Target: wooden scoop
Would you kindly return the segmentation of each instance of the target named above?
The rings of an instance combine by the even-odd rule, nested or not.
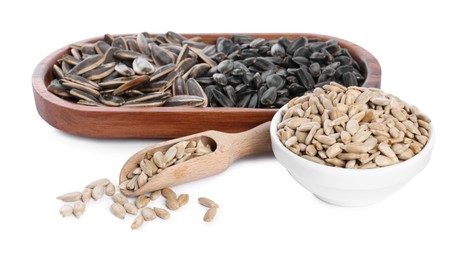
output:
[[[121,189],[122,193],[127,196],[136,196],[178,184],[188,182],[220,173],[229,167],[229,165],[239,158],[252,154],[262,153],[271,151],[270,133],[270,121],[244,132],[231,134],[211,130],[167,141],[150,146],[136,153],[126,162],[121,171],[119,181],[121,183],[127,180],[127,175],[135,169],[148,152],[152,154],[158,151],[165,152],[173,145],[181,141],[201,140],[204,145],[209,144],[214,152],[201,156],[197,157],[175,165],[168,167],[158,174],[154,175],[149,181],[137,190],[133,192],[125,189]]]

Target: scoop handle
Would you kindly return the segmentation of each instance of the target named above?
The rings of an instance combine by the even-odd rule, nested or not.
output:
[[[229,149],[230,157],[231,162],[248,155],[262,153],[271,152],[270,129],[270,120],[257,126],[251,129],[241,133],[229,134],[228,137],[230,138],[229,147],[225,145],[221,149]]]
[[[179,164],[177,169],[171,172],[169,177],[165,176],[162,178],[170,179],[170,185],[177,184],[215,175],[224,171],[236,160],[248,155],[268,152],[272,152],[270,137],[270,122],[266,122],[249,130],[243,132],[231,134],[217,131],[208,131],[203,133],[203,135],[214,139],[217,145],[216,149],[213,153]],[[190,171],[183,171],[183,167],[196,170]]]

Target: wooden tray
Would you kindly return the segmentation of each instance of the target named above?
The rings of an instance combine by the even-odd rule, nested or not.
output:
[[[173,138],[208,130],[215,130],[227,132],[240,132],[251,128],[271,119],[277,109],[237,108],[197,108],[175,107],[134,108],[120,107],[93,107],[75,104],[60,98],[49,92],[46,87],[53,78],[52,67],[59,58],[71,51],[67,46],[52,53],[40,62],[34,70],[32,78],[32,84],[37,111],[44,120],[52,126],[63,131],[77,135],[101,138]],[[366,79],[363,86],[380,88],[381,69],[378,61],[372,54],[358,45],[342,39],[325,35],[315,34],[293,34],[283,33],[267,34],[251,33],[250,36],[273,39],[285,36],[292,39],[302,36],[317,38],[324,40],[335,39],[339,42],[340,46],[348,49],[353,57],[359,64],[360,68]],[[213,43],[219,37],[231,37],[232,34],[183,34],[187,37],[200,36],[204,42]],[[95,42],[102,39],[102,36],[85,40],[85,42]]]

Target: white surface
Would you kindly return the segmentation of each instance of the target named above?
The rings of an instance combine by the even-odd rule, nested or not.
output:
[[[417,259],[462,259],[463,209],[463,176],[460,168],[462,140],[460,123],[462,98],[461,73],[461,10],[450,1],[401,1],[397,3],[370,1],[312,1],[302,4],[291,1],[212,1],[208,2],[148,1],[80,1],[11,1],[2,5],[0,17],[1,27],[1,128],[2,168],[1,172],[0,259],[144,259],[148,258],[165,259],[269,259]],[[189,193],[192,201],[167,221],[155,220],[136,232],[130,229],[131,218],[122,221],[109,214],[109,199],[89,204],[86,213],[79,219],[61,217],[57,211],[62,204],[54,198],[62,193],[80,189],[89,182],[107,176],[115,183],[121,166],[131,154],[156,140],[99,140],[68,135],[52,128],[36,114],[30,79],[34,68],[48,53],[72,42],[106,33],[165,32],[169,30],[183,32],[315,32],[341,37],[363,46],[377,57],[383,69],[382,88],[423,109],[432,118],[438,134],[434,152],[429,165],[404,188],[377,205],[363,208],[344,208],[327,205],[297,184],[281,165],[270,155],[254,157],[237,162],[227,172],[212,178],[176,187],[178,193]],[[217,201],[221,207],[214,222],[207,224],[202,221],[204,209],[194,201],[200,196],[207,196]]]
[[[368,206],[380,202],[402,188],[405,185],[414,177],[426,167],[430,160],[435,141],[435,130],[430,131],[429,141],[420,153],[406,161],[387,167],[360,170],[356,169],[335,168],[331,166],[327,166],[307,160],[295,154],[285,147],[277,135],[277,129],[282,119],[281,111],[289,109],[285,106],[273,116],[270,128],[272,148],[275,157],[280,164],[284,166],[295,180],[302,186],[311,192],[318,198],[330,204],[349,207]],[[432,123],[430,128],[433,129]]]

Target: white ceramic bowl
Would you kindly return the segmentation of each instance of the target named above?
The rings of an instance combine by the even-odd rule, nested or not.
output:
[[[430,139],[420,153],[408,160],[397,164],[385,167],[372,169],[348,169],[322,165],[305,159],[296,155],[286,148],[280,141],[276,133],[277,129],[277,125],[281,122],[281,108],[274,116],[271,123],[270,130],[273,153],[277,159],[288,171],[296,181],[322,201],[339,206],[365,206],[377,203],[401,188],[425,167],[429,162],[435,139],[435,131],[431,124]]]

